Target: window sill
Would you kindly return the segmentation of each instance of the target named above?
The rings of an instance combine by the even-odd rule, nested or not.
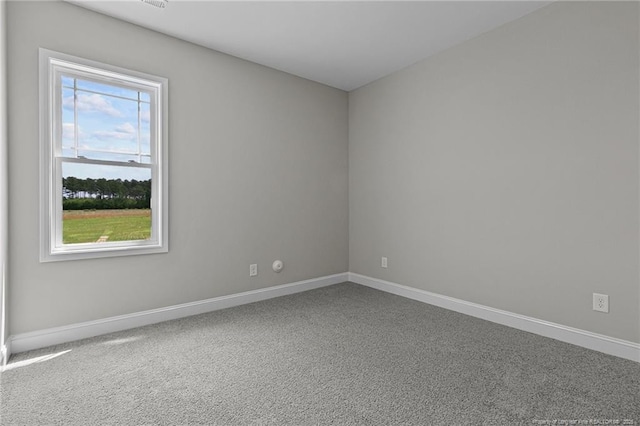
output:
[[[78,260],[126,256],[137,255],[168,253],[168,246],[164,246],[147,244],[141,245],[114,246],[110,247],[105,244],[97,247],[93,244],[93,248],[69,249],[63,249],[46,253],[41,253],[40,262],[48,262]]]

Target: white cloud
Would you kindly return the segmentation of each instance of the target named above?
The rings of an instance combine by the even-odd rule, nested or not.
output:
[[[101,140],[108,139],[132,140],[137,138],[137,130],[131,123],[127,122],[123,124],[118,126],[114,130],[106,131],[102,130],[98,131],[92,133],[92,135]]]
[[[73,123],[72,123],[66,122],[68,123],[62,123],[62,138],[65,139],[70,140],[74,140],[75,136],[75,127]],[[78,131],[78,136],[80,139],[85,137],[86,135],[79,126]]]
[[[104,96],[97,94],[78,94],[76,104],[78,111],[85,112],[101,112],[113,117],[122,117],[122,112],[113,107],[109,101]],[[63,106],[68,109],[73,109],[74,105],[74,100],[73,96],[68,96],[63,99]]]
[[[131,123],[127,122],[117,127],[116,126],[116,131],[124,133],[132,134],[136,134],[136,129]]]
[[[74,139],[75,135],[75,127],[73,123],[63,123],[62,126],[62,137],[65,139]]]
[[[140,114],[142,122],[150,122],[150,111],[148,110],[142,110]]]

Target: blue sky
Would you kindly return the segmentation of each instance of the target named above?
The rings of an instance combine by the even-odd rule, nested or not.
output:
[[[140,99],[137,91],[110,85],[76,79],[76,95],[74,100],[74,79],[62,76],[62,142],[63,156],[76,157],[75,136],[77,131],[77,155],[92,159],[98,159],[127,162],[132,161],[148,163],[150,150],[150,98],[148,93],[140,92]],[[132,179],[141,180],[150,179],[150,170],[131,167],[121,167],[64,163],[63,177],[74,176],[80,178]],[[77,111],[77,123],[75,119],[74,106]]]

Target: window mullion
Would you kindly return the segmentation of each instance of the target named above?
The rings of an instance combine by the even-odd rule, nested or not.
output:
[[[82,158],[60,157],[60,159],[64,162],[94,165],[125,167],[147,169],[152,169],[152,164],[138,163],[120,162],[116,161],[102,160]]]

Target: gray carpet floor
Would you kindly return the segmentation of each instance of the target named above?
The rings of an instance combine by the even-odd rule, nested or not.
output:
[[[640,364],[556,341],[350,283],[344,283],[312,291],[15,355],[8,370],[0,375],[0,424],[5,425],[63,424],[68,425],[188,425],[512,425],[559,424],[563,421],[615,421],[640,424]],[[53,354],[57,355],[25,366],[25,361]]]

